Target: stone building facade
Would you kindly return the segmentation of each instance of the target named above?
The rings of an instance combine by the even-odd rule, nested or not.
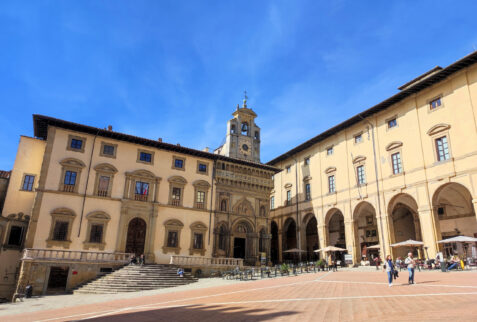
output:
[[[391,248],[391,244],[409,239],[423,241],[425,246],[420,256],[433,258],[439,250],[450,255],[452,246],[439,244],[438,240],[459,235],[477,236],[477,53],[474,52],[445,68],[437,67],[400,87],[397,94],[322,133],[267,163],[283,170],[274,177],[274,189],[271,195],[271,207],[272,261],[277,262],[285,260],[283,250],[296,247],[306,250],[308,258],[317,258],[313,250],[331,245],[346,249],[354,264],[379,254],[392,254],[394,258],[405,255],[409,248]],[[376,244],[380,249],[367,249]],[[342,260],[344,254],[337,254]]]
[[[256,265],[260,260],[260,252],[269,254],[268,197],[273,185],[271,178],[279,169],[256,162],[256,154],[253,159],[229,157],[238,153],[232,148],[224,155],[191,149],[180,146],[115,132],[111,128],[101,129],[44,116],[34,115],[34,138],[22,137],[12,175],[12,184],[6,199],[5,212],[25,215],[31,218],[24,243],[26,250],[18,289],[30,282],[37,294],[63,291],[95,276],[100,272],[124,264],[126,253],[144,254],[148,263],[169,263],[172,256],[190,256],[196,258],[229,257],[242,258],[245,264]],[[249,114],[251,110],[244,106],[233,115]],[[245,133],[242,140],[248,139]]]

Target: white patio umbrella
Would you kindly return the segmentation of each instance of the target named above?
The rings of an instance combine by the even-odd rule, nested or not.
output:
[[[438,243],[473,243],[477,242],[477,238],[466,236],[458,236],[454,237],[438,241]]]
[[[329,252],[344,251],[348,251],[345,249],[333,246],[328,246],[326,247],[321,249],[315,250],[313,251],[316,252]]]
[[[294,249],[290,249],[283,252],[285,253],[304,253],[307,251],[300,249],[296,248],[292,248]]]
[[[373,245],[366,248],[367,249],[380,249],[381,248],[380,244],[375,244],[377,245]]]
[[[424,244],[424,243],[420,241],[416,241],[411,239],[408,240],[396,243],[389,245],[392,247],[403,247],[407,246],[410,247],[414,247],[423,246]]]

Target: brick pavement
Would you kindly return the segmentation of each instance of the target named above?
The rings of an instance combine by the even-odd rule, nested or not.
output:
[[[3,316],[1,321],[73,321],[85,319],[92,321],[283,321],[351,321],[378,320],[401,321],[405,320],[422,321],[477,321],[477,272],[455,272],[451,273],[431,272],[416,273],[416,285],[407,286],[407,272],[403,272],[393,287],[388,287],[385,272],[365,272],[339,271],[313,274],[239,283],[230,285],[198,289],[119,300],[11,316]]]

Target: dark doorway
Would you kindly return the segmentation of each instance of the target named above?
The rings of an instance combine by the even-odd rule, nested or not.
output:
[[[234,238],[234,258],[245,258],[245,251],[246,239],[244,238]]]
[[[279,250],[278,233],[278,225],[273,220],[271,223],[271,236],[272,234],[271,243],[271,247],[270,251],[271,259],[272,263],[276,264],[279,260],[278,255]]]
[[[133,253],[139,256],[144,253],[145,240],[146,234],[146,224],[144,220],[136,217],[129,222],[128,229],[125,253]]]
[[[55,293],[60,293],[65,292],[67,283],[69,268],[70,267],[51,267],[49,276],[47,292],[50,294]]]

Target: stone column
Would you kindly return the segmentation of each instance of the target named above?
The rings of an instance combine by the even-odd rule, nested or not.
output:
[[[263,237],[263,241],[266,254],[267,262],[267,266],[270,262],[271,264],[271,243],[272,235],[270,234],[265,234]]]
[[[15,293],[13,300],[14,302],[16,299],[16,294],[24,294],[25,292],[25,287],[28,285],[30,277],[30,273],[32,264],[32,262],[28,261],[22,261],[21,268],[19,276]],[[45,281],[46,283],[49,281]]]
[[[159,186],[161,179],[162,178],[156,178],[155,183],[155,187],[154,202],[159,202]]]
[[[283,249],[283,238],[282,234],[283,234],[282,230],[278,230],[278,260],[280,263],[283,262],[283,257],[282,253]]]
[[[258,233],[247,233],[246,244],[247,242],[246,249],[246,257],[252,264],[252,262],[256,263],[258,260],[258,237],[259,239]]]
[[[473,205],[474,213],[476,217],[476,221],[477,219],[477,198],[474,197],[472,200]]]
[[[125,182],[123,198],[126,199],[130,198],[129,197],[129,192],[130,188],[129,190],[131,179],[131,178],[127,173],[126,176],[126,182]]]
[[[431,208],[420,208],[418,211],[420,227],[421,229],[421,233],[422,241],[424,242],[424,246],[428,247],[427,255],[431,258],[435,258],[438,251],[436,231],[434,226],[433,213]],[[419,253],[423,258],[426,254]]]
[[[356,259],[355,244],[355,236],[354,225],[354,221],[350,220],[345,220],[344,225],[345,223],[345,237],[347,253],[345,254],[352,255],[353,264],[357,263]]]
[[[328,246],[327,225],[318,225],[317,228],[319,239],[319,249],[321,249],[327,246]],[[324,257],[324,253],[322,252],[318,252],[319,258],[323,259]]]
[[[147,232],[146,246],[145,253],[146,259],[146,263],[151,263],[155,262],[155,243],[157,219],[159,210],[159,206],[157,204],[153,204],[151,216],[149,218],[149,228]]]

